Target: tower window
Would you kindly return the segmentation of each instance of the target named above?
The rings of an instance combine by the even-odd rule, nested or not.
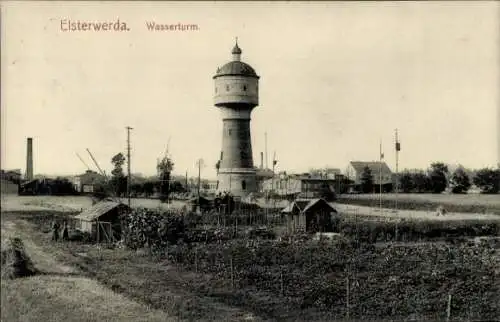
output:
[[[215,93],[219,92],[218,91],[217,87],[215,87]]]
[[[226,91],[229,91],[230,90],[230,86],[228,85],[226,85]]]
[[[232,129],[228,129],[228,134],[230,137],[232,133]]]
[[[243,91],[246,91],[247,90],[247,86],[245,85],[243,85]]]
[[[242,187],[242,190],[246,190],[246,182],[244,179],[241,183]]]

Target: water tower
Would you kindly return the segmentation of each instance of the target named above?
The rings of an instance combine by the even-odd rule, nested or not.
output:
[[[251,66],[241,61],[242,51],[236,43],[232,51],[232,60],[218,69],[216,74],[213,78],[215,83],[214,104],[220,111],[223,121],[222,148],[219,161],[218,180],[217,192],[230,192],[235,196],[245,196],[252,192],[257,191],[256,172],[253,161],[250,126],[251,112],[258,104],[258,85],[259,77]]]

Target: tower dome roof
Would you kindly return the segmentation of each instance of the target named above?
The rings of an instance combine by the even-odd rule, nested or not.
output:
[[[232,50],[233,60],[227,63],[221,67],[217,69],[216,75],[212,78],[216,78],[222,76],[243,76],[250,77],[259,78],[254,69],[248,64],[241,61],[240,58],[242,51],[238,45],[237,38],[236,43]]]
[[[222,66],[223,67],[218,68],[217,72],[214,78],[221,76],[235,75],[236,76],[258,77],[258,76],[253,68],[249,65],[243,62],[239,61],[231,61]]]

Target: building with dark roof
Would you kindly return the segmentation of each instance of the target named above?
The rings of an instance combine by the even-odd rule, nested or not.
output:
[[[263,181],[262,186],[262,192],[269,193],[280,196],[286,196],[311,199],[314,198],[325,198],[329,195],[332,199],[331,202],[336,197],[334,196],[344,190],[343,187],[345,184],[345,177],[339,174],[332,177],[326,177],[314,176],[307,174],[300,175],[282,175],[269,179]]]
[[[88,169],[85,173],[76,176],[71,179],[76,191],[80,193],[93,193],[103,188],[105,184],[106,178],[102,175],[96,172]]]
[[[380,185],[384,186],[383,187],[384,191],[392,190],[392,187],[395,183],[396,178],[389,167],[385,162],[373,161],[365,162],[367,161],[351,161],[348,166],[346,176],[347,174],[348,179],[354,181],[353,188],[357,190],[361,184],[361,179],[363,171],[367,167],[370,171],[372,175],[373,182],[375,191],[378,191]]]

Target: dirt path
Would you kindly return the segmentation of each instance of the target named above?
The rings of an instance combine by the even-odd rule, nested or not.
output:
[[[26,222],[22,221],[17,221],[15,222],[9,221],[2,222],[2,245],[5,238],[18,237],[22,239],[26,250],[36,266],[36,268],[46,274],[74,274],[78,273],[78,270],[72,267],[60,263],[55,260],[53,256],[45,252],[31,240],[29,236],[22,229],[18,229],[17,225],[26,225]]]
[[[244,309],[230,305],[196,293],[192,293],[183,286],[191,273],[180,272],[172,267],[149,263],[139,264],[134,262],[132,267],[123,268],[124,262],[107,261],[107,256],[117,256],[118,250],[102,252],[106,267],[94,264],[79,266],[74,265],[73,260],[61,262],[57,259],[68,258],[69,251],[64,248],[63,244],[50,246],[39,244],[40,232],[33,231],[33,225],[26,221],[12,216],[2,217],[2,238],[17,237],[22,239],[28,254],[36,267],[43,273],[35,277],[13,280],[2,284],[2,321],[99,321],[181,321],[184,316],[191,320],[194,315],[190,310],[198,311],[196,321],[263,321],[265,320]],[[103,281],[103,277],[107,280],[115,280],[119,286],[116,290]],[[173,316],[166,313],[177,307],[180,315]],[[158,307],[158,301],[153,299],[160,299],[163,304]],[[154,305],[154,309],[143,303]],[[81,263],[81,259],[76,259],[77,262]]]
[[[23,221],[2,221],[1,225],[2,239],[2,245],[6,238],[17,236],[23,240],[27,252],[37,268],[45,274],[27,278],[2,281],[2,300],[1,321],[132,321],[179,321],[179,319],[168,315],[162,311],[156,310],[151,310],[145,305],[138,303],[108,289],[94,280],[78,276],[78,270],[72,267],[64,265],[56,261],[52,255],[45,252],[31,240],[29,235],[20,226],[28,224]]]

